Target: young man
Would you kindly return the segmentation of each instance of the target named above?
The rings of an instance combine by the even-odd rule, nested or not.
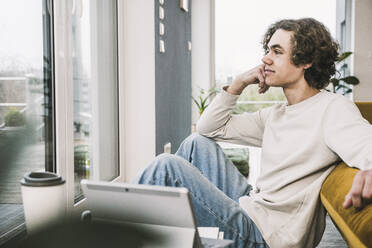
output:
[[[236,77],[232,85],[227,87],[217,96],[200,118],[196,129],[201,135],[194,135],[185,140],[175,155],[161,155],[136,179],[136,183],[157,184],[189,188],[197,220],[199,226],[217,226],[225,232],[225,237],[234,240],[236,247],[315,247],[321,239],[325,225],[325,211],[320,202],[319,195],[322,183],[341,159],[350,165],[362,169],[355,178],[350,192],[345,198],[344,207],[361,208],[372,199],[372,126],[363,118],[355,105],[343,96],[321,91],[328,83],[330,78],[335,72],[335,64],[338,54],[338,47],[323,24],[311,18],[295,20],[283,20],[273,24],[264,35],[263,46],[266,52],[262,60],[262,64]],[[262,147],[261,171],[255,191],[238,172],[212,139],[215,140]],[[241,92],[250,84],[259,84],[259,93],[263,93],[270,87],[282,87],[287,100],[287,104],[278,104],[254,113],[247,113],[240,115],[232,115],[232,111]]]

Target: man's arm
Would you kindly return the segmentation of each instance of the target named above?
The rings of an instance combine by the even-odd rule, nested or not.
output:
[[[269,88],[265,85],[264,78],[263,65],[260,65],[236,77],[232,85],[225,89],[219,94],[215,98],[201,116],[197,124],[197,131],[201,134],[216,140],[233,142],[239,144],[258,146],[261,146],[263,130],[263,114],[259,112],[251,113],[246,113],[239,115],[233,115],[232,113],[239,95],[244,89],[246,87],[251,84],[261,84],[260,91],[262,94]]]
[[[343,205],[344,208],[349,208],[353,205],[357,210],[372,202],[372,126],[361,115],[355,104],[343,97],[339,97],[331,103],[326,112],[326,120],[324,124],[325,129],[324,131],[325,141],[329,148],[338,154],[344,162],[350,166],[361,169],[354,178],[352,186],[345,198]],[[340,115],[340,110],[342,111]]]

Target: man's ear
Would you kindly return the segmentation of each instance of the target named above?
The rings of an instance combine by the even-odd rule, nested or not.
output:
[[[311,67],[312,65],[312,63],[308,63],[310,64],[304,64],[303,69],[304,67],[304,71],[305,70]]]

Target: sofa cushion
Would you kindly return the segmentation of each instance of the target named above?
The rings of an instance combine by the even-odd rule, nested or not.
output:
[[[363,117],[367,120],[372,124],[372,102],[356,102],[356,104],[360,111]]]
[[[344,209],[343,206],[344,198],[351,188],[354,176],[359,170],[349,167],[344,163],[340,163],[328,177],[323,184],[320,195],[321,201],[342,235],[350,247],[372,247],[372,205],[369,205],[360,211],[355,210],[355,208]]]

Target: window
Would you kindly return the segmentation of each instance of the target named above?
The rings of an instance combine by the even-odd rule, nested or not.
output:
[[[81,199],[82,194],[80,186],[81,179],[112,180],[119,175],[118,146],[118,91],[117,20],[116,16],[117,9],[116,0],[102,1],[82,0],[74,3],[72,17],[72,32],[73,94],[74,155],[74,166],[75,196],[76,201]]]
[[[333,36],[335,36],[336,14],[336,1],[320,1],[322,0],[294,2],[289,0],[274,1],[276,0],[261,1],[257,0],[251,1],[238,0],[231,4],[231,1],[226,0],[216,1],[215,12],[215,45],[216,85],[230,84],[235,76],[260,64],[263,53],[261,42],[263,36],[269,25],[280,19],[287,18],[313,17],[322,22],[329,28]],[[235,113],[250,112],[275,104],[286,100],[281,88],[270,88],[268,92],[262,95],[258,94],[258,86],[247,87],[240,97],[238,103]]]
[[[0,244],[9,237],[9,232],[15,229],[24,230],[24,219],[20,184],[20,180],[26,172],[46,170],[55,171],[54,109],[53,79],[52,72],[53,67],[51,29],[51,20],[45,0],[6,0],[0,2],[0,20],[3,35],[0,41],[0,157],[1,164],[0,169]],[[52,6],[48,6],[50,10]]]
[[[337,38],[339,41],[341,53],[342,52],[352,51],[351,50],[351,1],[343,0],[338,2],[339,6],[338,7],[336,27],[338,31],[337,34]],[[340,74],[339,76],[342,77],[351,76],[351,61],[352,60],[348,59],[343,61],[337,65],[337,69]],[[353,90],[353,85],[346,85],[342,80],[339,86],[347,86],[345,87],[336,88],[336,92],[340,93],[346,96],[353,97],[351,92],[348,93],[350,86]]]
[[[116,0],[101,1],[97,0],[70,0],[64,1],[42,0],[6,0],[0,2],[0,21],[3,34],[0,44],[0,203],[0,245],[13,236],[25,230],[20,184],[20,180],[26,172],[44,170],[56,172],[66,179],[67,210],[74,214],[83,206],[78,204],[83,197],[80,187],[80,179],[87,179],[111,181],[120,179],[119,160],[119,115],[118,48],[118,8]]]

